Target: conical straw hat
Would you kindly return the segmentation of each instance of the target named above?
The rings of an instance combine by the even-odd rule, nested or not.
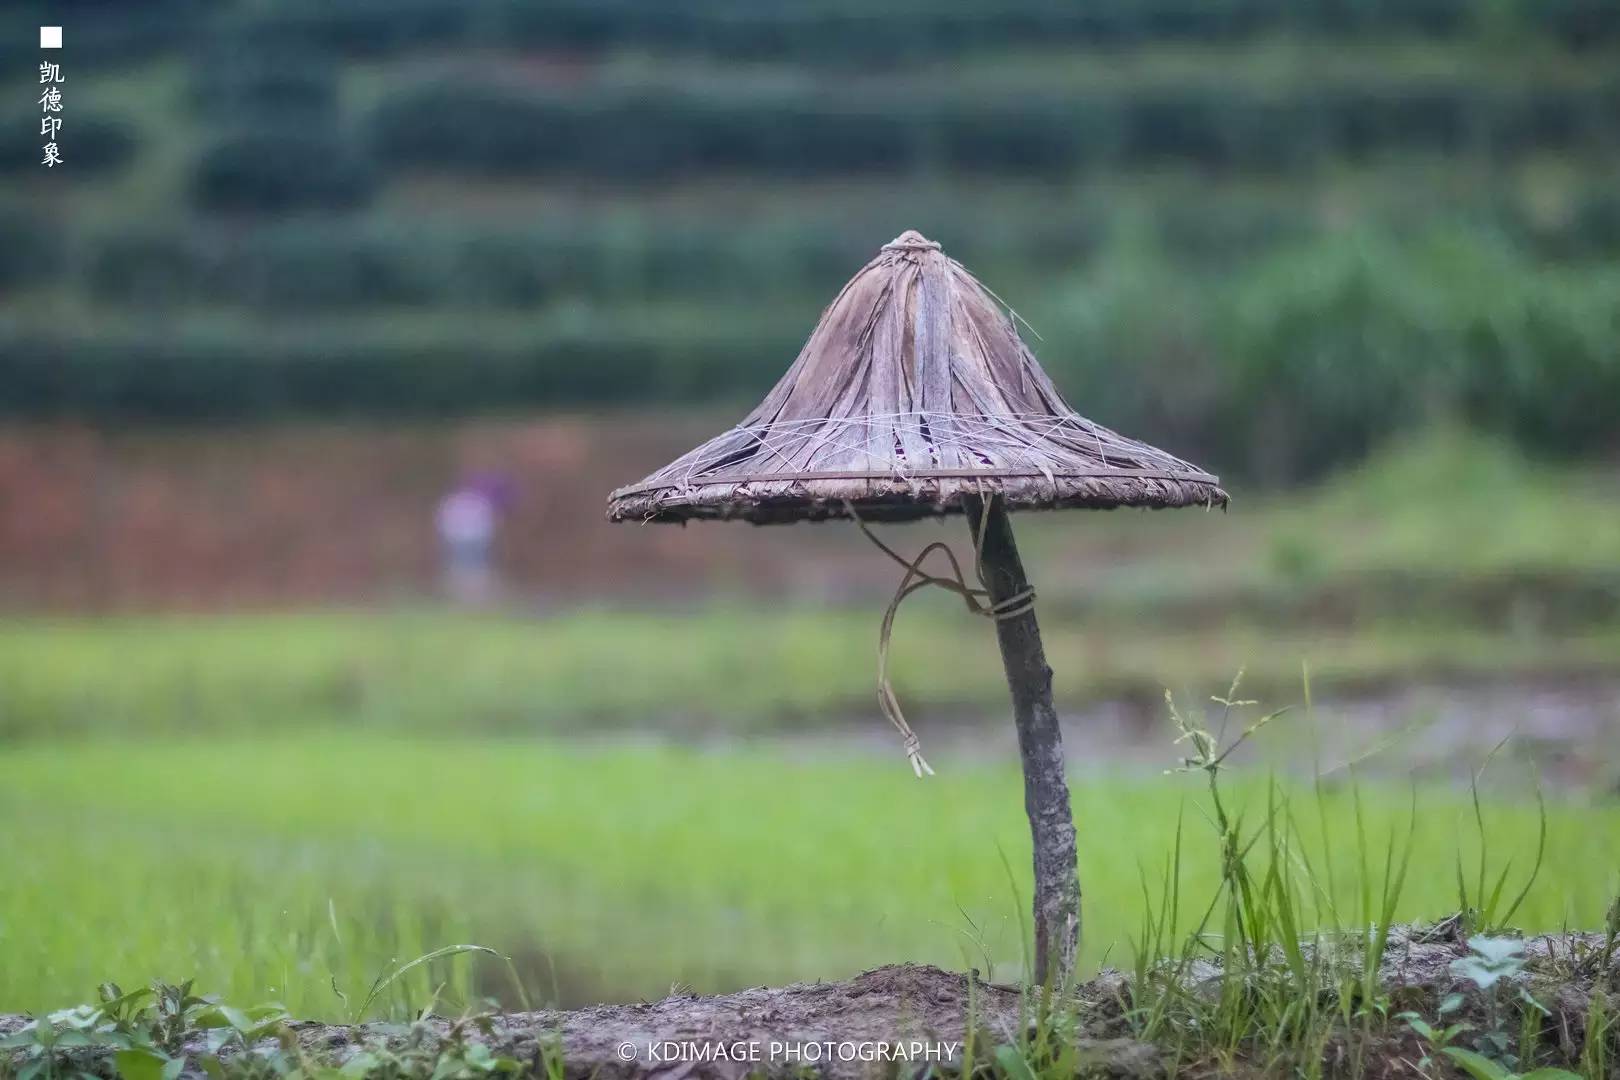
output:
[[[1150,445],[1123,437],[1080,416],[1068,406],[1022,340],[1006,310],[966,269],[916,232],[908,231],[887,245],[852,278],[825,312],[791,368],[755,410],[737,426],[609,498],[612,520],[682,521],[695,518],[738,519],[764,524],[847,516],[846,503],[867,520],[894,521],[961,512],[965,497],[997,494],[1009,509],[1222,506],[1228,500],[1216,477]]]

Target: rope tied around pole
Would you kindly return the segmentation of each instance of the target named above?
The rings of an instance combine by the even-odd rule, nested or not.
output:
[[[904,568],[905,572],[884,614],[880,629],[877,670],[877,696],[880,709],[904,739],[904,750],[917,777],[935,774],[920,752],[920,740],[906,720],[888,677],[888,657],[894,620],[900,605],[911,594],[929,586],[936,586],[961,597],[970,613],[997,621],[1015,618],[1033,610],[1036,592],[1031,586],[999,602],[991,603],[982,565],[984,528],[993,495],[981,496],[981,515],[974,528],[975,548],[974,569],[979,588],[968,585],[957,556],[945,542],[937,541],[928,544],[909,561],[878,538],[856,512],[854,506],[846,500],[843,505],[864,536],[889,558]],[[926,572],[921,565],[935,551],[941,551],[951,567],[949,577]]]

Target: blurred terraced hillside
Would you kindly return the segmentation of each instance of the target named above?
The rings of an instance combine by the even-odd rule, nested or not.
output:
[[[13,416],[207,421],[294,415],[432,415],[604,403],[744,400],[774,380],[833,291],[881,242],[910,226],[941,240],[1038,328],[1037,352],[1083,411],[1238,475],[1287,481],[1356,457],[1389,433],[1447,416],[1499,431],[1538,451],[1582,455],[1614,448],[1620,375],[1620,6],[1609,0],[985,0],[979,3],[746,0],[215,0],[8,4],[0,131],[0,409]],[[34,25],[66,25],[66,169],[35,165]]]

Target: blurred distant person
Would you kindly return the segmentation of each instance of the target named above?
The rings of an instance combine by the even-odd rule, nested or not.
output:
[[[498,582],[493,563],[493,546],[500,518],[510,498],[510,487],[502,477],[485,474],[479,474],[465,480],[440,501],[435,518],[442,553],[445,588],[452,602],[478,607],[489,603],[496,597]]]

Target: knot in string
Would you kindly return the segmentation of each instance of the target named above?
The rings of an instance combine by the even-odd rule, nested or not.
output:
[[[920,778],[925,774],[934,776],[934,771],[922,756],[920,749],[920,741],[917,735],[908,729],[905,736],[904,749],[916,776]]]
[[[904,739],[904,749],[916,776],[934,775],[934,771],[921,755],[919,739],[906,720],[887,674],[888,658],[894,619],[904,598],[926,587],[935,586],[960,596],[971,613],[997,621],[1019,617],[1033,610],[1036,592],[1031,586],[991,604],[983,570],[983,538],[990,502],[995,496],[981,496],[981,516],[974,529],[975,547],[974,567],[978,588],[968,585],[956,555],[944,542],[936,541],[927,545],[912,559],[907,560],[877,537],[860,517],[847,499],[843,503],[846,511],[865,537],[906,571],[885,612],[880,629],[877,671],[877,696],[880,709]],[[941,576],[922,570],[922,564],[935,551],[942,552],[950,566],[949,576]]]

